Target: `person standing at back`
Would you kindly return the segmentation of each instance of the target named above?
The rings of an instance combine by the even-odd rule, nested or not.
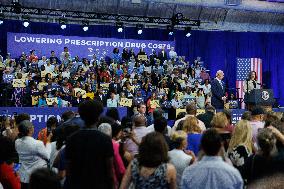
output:
[[[222,146],[222,138],[215,129],[210,129],[205,131],[201,140],[201,148],[205,154],[200,161],[191,166],[188,167],[184,170],[181,183],[183,189],[223,189],[221,188],[228,189],[243,189],[243,181],[241,176],[238,170],[232,166],[223,161],[222,157],[218,155],[221,150]]]
[[[66,151],[67,171],[66,175],[65,188],[70,189],[79,189],[77,188],[92,189],[94,188],[99,189],[113,189],[114,187],[113,158],[114,154],[111,138],[103,133],[99,132],[96,124],[98,121],[100,115],[103,111],[103,106],[100,101],[96,101],[87,100],[80,104],[78,110],[80,116],[85,123],[85,127],[80,130],[72,135],[70,137],[67,141],[66,146]]]
[[[224,109],[224,101],[226,100],[225,91],[225,86],[222,80],[224,78],[224,74],[222,70],[218,70],[216,74],[216,78],[211,82],[211,88],[212,96],[211,100],[212,106],[213,106],[217,109]]]

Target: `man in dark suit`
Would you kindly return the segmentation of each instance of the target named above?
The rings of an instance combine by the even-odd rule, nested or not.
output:
[[[162,64],[163,64],[166,59],[167,61],[167,52],[166,54],[165,49],[163,46],[160,52],[159,51],[158,57],[160,60]]]
[[[222,70],[218,70],[216,74],[216,78],[211,82],[211,89],[212,95],[211,102],[212,106],[213,106],[217,109],[224,109],[224,101],[226,100],[225,91],[225,86],[222,80],[224,78],[224,74]]]

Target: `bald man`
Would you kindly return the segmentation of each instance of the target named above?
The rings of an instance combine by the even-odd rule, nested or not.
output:
[[[212,95],[211,102],[212,106],[213,106],[217,109],[224,109],[224,103],[226,99],[225,92],[225,86],[222,80],[224,78],[224,74],[222,70],[218,70],[216,74],[216,78],[211,82],[211,89]]]

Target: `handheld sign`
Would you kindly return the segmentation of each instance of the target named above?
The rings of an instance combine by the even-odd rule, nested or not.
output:
[[[47,105],[51,106],[52,105],[55,103],[58,104],[58,102],[57,97],[53,98],[46,98]]]
[[[132,105],[132,99],[125,98],[121,98],[119,104],[121,105],[119,106],[131,107]]]
[[[13,79],[13,84],[12,82],[13,87],[18,88],[22,88],[26,87],[25,79]]]

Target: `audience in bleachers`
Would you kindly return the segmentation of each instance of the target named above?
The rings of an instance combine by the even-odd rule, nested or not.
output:
[[[230,111],[217,112],[210,104],[211,88],[208,75],[199,58],[191,66],[185,62],[185,58],[177,55],[173,48],[167,53],[164,48],[159,52],[152,51],[148,61],[139,60],[133,49],[124,49],[121,55],[118,48],[114,50],[111,58],[94,55],[90,61],[84,58],[82,60],[77,56],[72,57],[67,46],[58,58],[53,50],[50,55],[39,60],[33,49],[28,57],[24,52],[19,59],[13,60],[9,55],[2,61],[4,66],[3,81],[9,86],[13,81],[6,78],[7,73],[18,79],[24,78],[23,83],[16,84],[11,93],[12,103],[7,105],[20,106],[51,107],[78,106],[79,117],[70,111],[64,113],[60,122],[54,117],[49,118],[47,126],[33,139],[34,126],[30,121],[30,116],[26,114],[13,115],[13,117],[1,116],[0,139],[0,187],[11,189],[29,188],[70,189],[80,188],[89,189],[164,188],[203,188],[217,189],[222,188],[262,188],[266,177],[276,189],[284,186],[271,181],[274,174],[277,181],[283,181],[284,161],[284,117],[283,113],[265,112],[260,106],[244,113],[241,120],[233,125]],[[164,112],[168,112],[168,116],[173,116],[179,108],[185,108],[187,112],[179,112],[172,128],[168,125]],[[117,106],[129,107],[127,117],[120,118]],[[205,113],[197,114],[198,108],[205,108]],[[104,106],[108,107],[106,114],[102,116]],[[141,48],[138,55],[147,55]]]
[[[71,106],[77,107],[79,103],[86,99],[99,99],[103,102],[104,106],[113,107],[124,106],[133,107],[142,102],[146,103],[147,109],[147,113],[151,114],[154,108],[163,106],[163,97],[167,95],[167,104],[164,108],[171,109],[184,108],[189,101],[196,101],[198,108],[204,108],[206,104],[210,103],[211,89],[209,80],[210,78],[204,67],[200,57],[191,65],[185,62],[185,58],[177,55],[173,48],[167,53],[163,47],[157,56],[155,50],[152,55],[147,56],[142,47],[137,55],[131,50],[124,49],[121,56],[118,48],[114,49],[111,59],[106,54],[101,57],[95,53],[92,60],[82,57],[75,56],[73,57],[66,46],[58,58],[55,51],[51,51],[51,56],[47,59],[48,55],[43,55],[40,60],[36,54],[36,50],[31,50],[28,57],[24,51],[17,59],[11,59],[9,53],[4,60],[0,60],[3,65],[0,76],[1,82],[7,87],[14,89],[5,95],[6,101],[2,106],[10,106],[67,107]],[[146,60],[139,59],[140,55],[145,55],[150,59]],[[129,103],[125,103],[125,98],[130,99]]]

